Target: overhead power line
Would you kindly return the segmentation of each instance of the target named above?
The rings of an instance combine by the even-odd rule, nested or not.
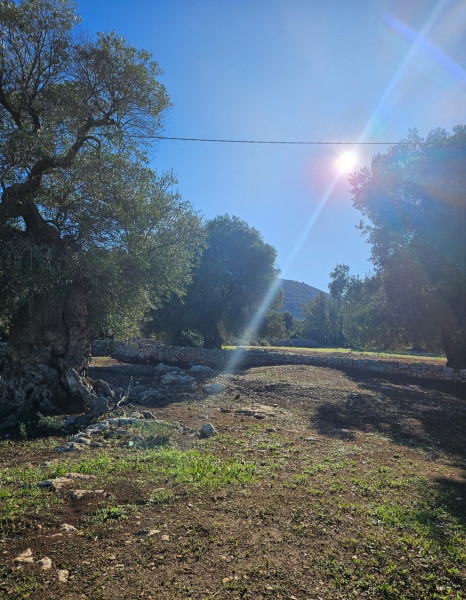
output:
[[[196,138],[163,136],[155,135],[157,136],[141,136],[144,137],[150,137],[154,139],[181,141],[199,142],[222,143],[253,144],[301,145],[373,145],[406,145],[406,143],[400,142],[378,142],[370,141],[366,142],[352,141],[292,141],[260,140],[225,139]]]

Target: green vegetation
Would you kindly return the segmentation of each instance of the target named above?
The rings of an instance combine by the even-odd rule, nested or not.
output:
[[[351,177],[354,204],[370,222],[362,229],[371,244],[375,274],[362,279],[350,275],[348,266],[340,264],[331,272],[330,297],[322,295],[303,309],[305,332],[320,343],[331,345],[340,344],[364,348],[397,349],[403,348],[446,353],[448,366],[458,369],[465,367],[466,316],[464,298],[466,294],[465,255],[462,239],[466,213],[464,190],[465,178],[465,151],[466,127],[457,125],[450,135],[442,129],[433,130],[424,140],[414,131],[399,145],[392,147],[386,154],[373,156],[371,167],[362,170]]]
[[[126,335],[137,332],[148,309],[173,292],[181,293],[191,276],[191,267],[201,249],[202,235],[200,220],[190,205],[179,198],[172,173],[156,174],[148,167],[147,138],[159,133],[163,116],[170,103],[165,89],[158,79],[161,71],[149,53],[131,46],[113,32],[83,37],[73,3],[68,0],[24,0],[20,3],[0,2],[0,176],[2,183],[0,202],[0,331],[9,333],[7,366],[2,377],[3,399],[11,414],[10,422],[32,406],[42,410],[54,403],[61,407],[71,395],[78,400],[76,372],[85,373],[88,368],[90,335],[102,333]],[[92,405],[92,396],[81,390],[82,402]]]
[[[236,217],[223,215],[205,223],[206,237],[206,246],[198,266],[193,273],[193,280],[184,297],[175,296],[160,309],[152,312],[152,323],[147,324],[146,331],[157,333],[169,341],[177,343],[190,342],[190,345],[200,345],[202,340],[204,346],[209,348],[220,347],[225,336],[240,338],[278,274],[275,264],[276,253],[274,248],[263,241],[259,232]]]

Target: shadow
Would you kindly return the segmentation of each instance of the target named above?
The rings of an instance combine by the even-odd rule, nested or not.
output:
[[[198,394],[204,395],[202,391],[203,386],[218,378],[219,373],[215,371],[207,373],[192,372],[188,370],[177,371],[184,375],[191,377],[195,383],[194,387],[182,382],[178,385],[164,385],[162,380],[167,371],[158,371],[155,364],[130,362],[126,363],[120,363],[107,366],[91,366],[89,370],[89,378],[94,379],[100,379],[108,383],[115,393],[115,400],[128,396],[123,407],[138,405],[150,408],[167,406],[172,403],[191,399]]]
[[[422,447],[433,461],[441,450],[459,458],[459,466],[463,467],[466,453],[466,385],[442,381],[435,381],[384,375],[347,369],[344,374],[360,388],[357,393],[344,391],[334,400],[329,398],[318,406],[313,423],[324,436],[341,437],[344,433],[350,440],[355,431],[380,434],[391,439],[398,444]]]

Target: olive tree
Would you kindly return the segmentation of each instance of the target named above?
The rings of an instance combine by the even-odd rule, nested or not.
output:
[[[20,412],[71,407],[84,404],[94,412],[106,407],[86,377],[89,364],[91,335],[93,331],[133,330],[148,309],[173,291],[180,292],[189,279],[192,258],[200,244],[198,218],[176,192],[172,174],[156,175],[148,166],[146,141],[159,133],[163,113],[169,106],[168,95],[158,80],[161,70],[148,52],[132,47],[114,33],[101,33],[94,38],[82,34],[74,4],[68,0],[23,0],[19,3],[0,0],[0,325],[9,332],[0,390],[4,426],[13,422]]]

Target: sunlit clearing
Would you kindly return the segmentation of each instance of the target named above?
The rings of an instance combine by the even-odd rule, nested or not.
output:
[[[348,173],[354,170],[357,164],[357,159],[356,155],[352,152],[345,152],[338,157],[336,161],[336,167],[340,173]]]

